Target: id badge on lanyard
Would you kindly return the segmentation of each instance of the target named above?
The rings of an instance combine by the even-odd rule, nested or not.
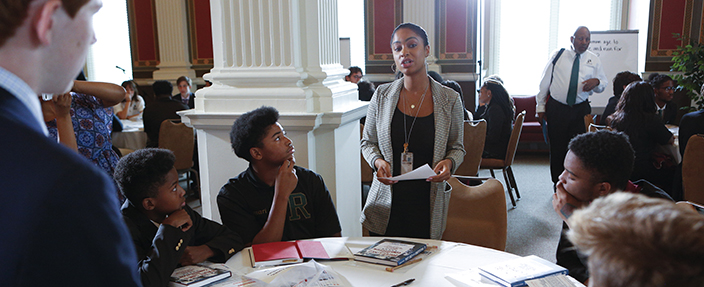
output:
[[[405,143],[404,146],[404,150],[401,154],[401,174],[404,174],[413,170],[413,153],[407,151],[407,143]]]

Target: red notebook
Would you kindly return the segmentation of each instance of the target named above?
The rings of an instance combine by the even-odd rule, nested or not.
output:
[[[334,259],[348,259],[354,257],[343,243],[337,243],[303,240],[293,242],[274,242],[254,245],[249,250],[251,262],[253,267],[268,266],[297,263],[303,261],[303,259],[321,259],[325,260]]]

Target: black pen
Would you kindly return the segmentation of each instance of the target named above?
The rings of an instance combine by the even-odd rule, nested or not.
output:
[[[409,279],[405,281],[391,286],[392,287],[396,287],[405,286],[411,284],[415,279],[416,278],[413,278]]]

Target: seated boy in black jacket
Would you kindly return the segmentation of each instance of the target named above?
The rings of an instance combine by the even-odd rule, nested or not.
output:
[[[123,217],[132,236],[137,252],[139,272],[144,286],[167,286],[171,274],[178,265],[191,265],[208,260],[212,262],[224,262],[243,248],[242,240],[238,234],[219,224],[203,217],[186,205],[184,196],[185,192],[178,184],[178,175],[174,165],[175,158],[171,150],[148,148],[138,150],[122,158],[116,167],[114,177],[127,200],[121,208]]]

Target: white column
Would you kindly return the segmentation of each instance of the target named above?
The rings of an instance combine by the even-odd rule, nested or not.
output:
[[[436,1],[418,0],[407,0],[403,2],[403,22],[412,22],[424,28],[428,35],[428,40],[431,47],[431,53],[426,59],[429,71],[435,71],[441,74],[441,67],[437,63],[437,57],[438,47],[435,34],[436,28],[435,20],[436,10]]]
[[[339,48],[336,1],[318,0],[210,0],[213,36],[214,68],[203,77],[212,81],[214,86],[196,91],[195,109],[181,113],[183,120],[197,129],[201,172],[203,211],[204,216],[220,221],[216,203],[217,192],[228,180],[246,169],[249,163],[236,157],[230,148],[229,131],[233,122],[244,113],[263,105],[274,106],[281,114],[280,122],[296,146],[297,165],[309,168],[322,175],[335,203],[345,236],[360,236],[361,186],[358,119],[366,114],[366,103],[358,101],[356,85],[343,81],[347,72],[339,63]]]
[[[186,1],[162,0],[155,0],[158,41],[159,49],[159,69],[153,72],[153,76],[154,80],[165,80],[174,81],[181,76],[187,76],[191,78],[195,78],[195,72],[191,67],[192,65],[188,48],[189,47],[188,28],[188,17],[186,7]]]

